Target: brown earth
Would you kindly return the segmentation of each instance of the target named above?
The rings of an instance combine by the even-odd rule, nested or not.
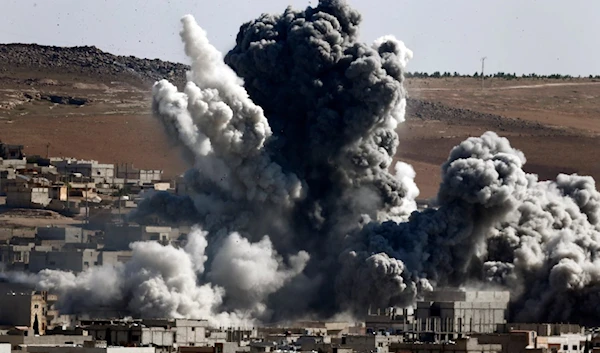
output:
[[[162,77],[174,78],[180,85],[185,65],[109,55],[91,47],[65,49],[50,47],[0,45],[0,141],[25,145],[26,153],[54,156],[68,156],[110,162],[132,162],[139,168],[159,168],[165,170],[167,176],[174,176],[186,169],[177,149],[165,138],[159,123],[150,114],[150,93],[152,81]],[[397,158],[414,165],[422,197],[434,197],[439,183],[439,169],[452,147],[469,136],[477,136],[489,129],[509,138],[514,146],[522,150],[527,156],[526,170],[539,174],[541,179],[553,178],[560,172],[585,174],[600,178],[600,144],[597,137],[600,132],[600,83],[590,79],[551,80],[529,79],[506,80],[502,79],[487,80],[485,89],[481,90],[481,81],[471,78],[440,78],[436,79],[408,79],[406,83],[410,97],[407,109],[407,121],[399,127],[400,143]]]

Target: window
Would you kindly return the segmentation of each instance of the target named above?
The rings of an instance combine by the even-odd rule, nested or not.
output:
[[[35,309],[39,308],[39,306],[40,305],[36,304],[34,306]]]
[[[577,345],[573,345],[572,347],[572,351],[573,350],[577,351],[578,349]]]
[[[563,345],[563,349],[564,351],[568,351],[569,349],[568,350],[568,345]]]

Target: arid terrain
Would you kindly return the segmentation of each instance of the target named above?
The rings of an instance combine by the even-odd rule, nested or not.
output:
[[[156,79],[164,77],[175,80],[181,87],[186,69],[184,65],[107,54],[93,47],[61,48],[24,45],[0,45],[0,140],[14,144],[23,144],[27,154],[75,157],[110,162],[133,162],[137,167],[164,169],[167,177],[176,175],[186,169],[177,149],[168,142],[158,122],[151,115],[151,85]],[[479,79],[471,78],[439,78],[419,79],[413,78],[406,81],[410,98],[408,102],[407,121],[398,128],[401,142],[397,158],[413,165],[417,173],[417,182],[424,198],[435,196],[439,180],[439,169],[452,147],[469,136],[476,136],[490,129],[506,137],[527,156],[526,171],[538,173],[541,179],[554,178],[559,172],[584,174],[600,178],[600,144],[597,137],[600,132],[600,83],[592,79],[545,80],[539,79],[487,79],[483,90]]]

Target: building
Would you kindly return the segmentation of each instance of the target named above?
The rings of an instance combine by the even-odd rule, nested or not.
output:
[[[48,294],[46,291],[36,291],[26,285],[10,283],[0,283],[0,325],[25,327],[33,335],[43,335],[47,328],[48,321],[53,318],[47,316],[50,306],[57,300],[56,296]]]
[[[0,158],[5,159],[21,159],[25,158],[25,156],[23,152],[24,146],[22,145],[12,145],[4,143],[0,140]]]
[[[110,347],[106,346],[102,347],[93,346],[89,347],[65,346],[37,346],[27,345],[27,352],[36,353],[154,353],[156,352],[155,348],[151,347]]]
[[[10,182],[15,180],[16,178],[16,171],[14,168],[10,167],[0,167],[0,195],[6,195],[6,187]]]
[[[178,319],[171,320],[165,319],[157,320],[115,321],[104,321],[94,320],[87,322],[82,322],[85,326],[85,328],[94,339],[106,341],[110,345],[114,345],[155,346],[159,352],[171,351],[174,346],[207,346],[215,343],[210,341],[207,337],[207,330],[208,322],[204,320]]]
[[[390,350],[391,352],[404,353],[420,353],[422,352],[433,353],[500,353],[503,347],[499,344],[485,344],[479,343],[477,338],[462,338],[452,342],[434,343],[411,342],[403,343],[395,343],[391,345]]]
[[[25,330],[15,330],[8,335],[0,335],[0,342],[9,344],[13,351],[29,351],[29,349],[34,347],[57,348],[61,348],[60,352],[65,352],[65,349],[73,348],[76,346],[82,346],[85,342],[93,340],[90,336],[82,335],[46,335],[38,336],[31,334]]]
[[[423,301],[418,301],[415,314],[415,329],[419,334],[419,339],[423,341],[434,342],[451,340],[462,337],[467,334],[476,333],[494,333],[502,325],[506,324],[506,317],[510,296],[508,291],[471,291],[449,290],[440,290],[425,293]]]
[[[6,206],[16,208],[44,208],[51,202],[50,193],[50,183],[47,179],[41,178],[33,178],[21,175],[17,175],[15,179],[6,185]]]
[[[414,331],[414,312],[413,308],[401,308],[391,307],[389,308],[372,310],[370,309],[365,319],[366,333],[374,333],[376,332],[381,333],[399,334]]]
[[[114,164],[104,164],[94,160],[80,160],[69,158],[51,158],[51,164],[56,167],[58,172],[63,175],[81,175],[81,177],[89,178],[95,183],[107,183],[112,184],[115,177],[115,168]]]
[[[372,352],[383,353],[388,353],[392,344],[398,343],[403,341],[403,336],[384,334],[371,334],[369,335],[349,335],[339,338],[331,340],[332,346],[341,349],[350,349],[356,353],[368,353]]]
[[[176,239],[179,235],[179,230],[170,227],[150,226],[143,226],[131,224],[115,224],[113,225],[107,225],[105,229],[104,246],[105,250],[129,250],[129,244],[138,241],[156,241],[162,244],[168,244],[171,240]]]
[[[106,265],[114,265],[127,262],[131,257],[131,251],[107,251],[92,249],[85,249],[62,250],[58,251],[52,250],[41,250],[37,247],[29,253],[29,264],[28,268],[30,272],[36,273],[44,269],[49,269],[67,271],[78,273],[86,270],[92,267]]]
[[[77,227],[63,226],[59,227],[55,226],[49,226],[45,227],[37,227],[37,231],[36,238],[42,241],[60,241],[66,243],[81,243],[86,241],[82,229]]]
[[[126,184],[129,182],[136,182],[140,184],[149,183],[162,180],[163,170],[148,170],[136,169],[133,164],[125,163],[123,164],[118,164],[116,168],[116,178],[124,179],[124,183]]]

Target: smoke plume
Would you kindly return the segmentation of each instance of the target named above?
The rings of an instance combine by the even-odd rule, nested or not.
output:
[[[153,110],[171,138],[180,145],[191,168],[185,175],[186,195],[158,193],[142,202],[136,215],[141,222],[149,215],[157,215],[172,223],[196,225],[183,248],[152,243],[133,243],[133,259],[124,266],[93,268],[78,275],[47,270],[25,280],[59,291],[64,306],[74,311],[93,305],[124,307],[137,315],[206,318],[219,325],[292,319],[308,315],[327,317],[343,312],[363,314],[369,306],[411,305],[422,293],[440,286],[478,285],[512,290],[511,318],[524,321],[566,321],[597,324],[600,310],[595,304],[600,286],[600,196],[591,177],[559,175],[555,181],[542,181],[524,171],[525,156],[492,131],[468,139],[454,148],[441,168],[442,178],[435,207],[416,212],[417,188],[412,167],[404,163],[391,164],[399,144],[396,128],[404,119],[406,93],[403,84],[403,71],[413,53],[392,36],[385,36],[368,45],[357,40],[361,16],[342,0],[323,0],[301,12],[289,8],[279,15],[265,14],[241,26],[234,48],[223,57],[209,42],[205,33],[190,15],[183,17],[181,37],[192,66],[183,92],[164,79],[153,87]]]

